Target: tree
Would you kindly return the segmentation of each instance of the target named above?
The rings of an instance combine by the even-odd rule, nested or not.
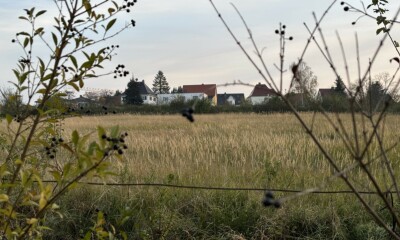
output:
[[[164,77],[164,73],[161,71],[159,71],[155,77],[153,83],[153,89],[154,93],[159,94],[169,93],[170,88],[165,76]]]
[[[335,81],[334,91],[340,95],[345,95],[346,87],[344,83],[340,77],[338,77]]]
[[[365,102],[366,102],[368,110],[372,112],[373,111],[378,107],[382,107],[383,106],[385,101],[387,101],[391,99],[390,95],[386,94],[386,92],[382,85],[379,81],[376,81],[369,85],[367,90]]]
[[[25,9],[23,15],[18,18],[26,24],[27,28],[15,33],[15,38],[9,43],[21,49],[21,56],[13,72],[16,78],[13,84],[16,90],[6,99],[17,106],[22,103],[22,96],[26,97],[23,105],[28,111],[16,116],[6,113],[4,128],[0,130],[0,135],[7,137],[0,147],[6,149],[0,160],[0,237],[6,239],[46,239],[44,229],[49,229],[48,225],[56,219],[47,217],[60,210],[57,204],[60,198],[82,179],[105,178],[112,172],[111,158],[121,156],[125,150],[122,141],[107,141],[107,139],[118,139],[127,135],[122,135],[118,127],[107,130],[99,126],[97,130],[97,136],[88,141],[89,134],[81,134],[75,130],[68,137],[61,127],[66,114],[74,109],[63,110],[61,97],[68,95],[63,92],[66,87],[71,87],[78,91],[82,89],[87,79],[103,75],[112,75],[114,71],[101,73],[104,63],[110,61],[118,46],[98,46],[123,31],[133,27],[134,23],[121,25],[117,23],[117,15],[128,12],[133,3],[118,5],[115,1],[87,0],[69,0],[67,1],[53,1],[55,11],[48,16],[47,11],[35,8]],[[100,226],[85,235],[97,239],[111,237],[107,230]],[[106,221],[100,212],[98,221]],[[36,102],[35,110],[27,108]],[[43,182],[44,178],[49,178],[53,183]],[[34,50],[44,48],[39,51]]]
[[[172,92],[170,93],[183,93],[183,89],[180,85],[178,88],[173,88]]]
[[[317,87],[318,85],[317,78],[314,74],[309,66],[304,62],[303,61],[300,65],[295,68],[296,69],[295,74],[295,78],[293,83],[291,87],[295,93],[300,93],[311,98],[315,97],[317,92]],[[294,69],[295,64],[292,64],[291,69]]]
[[[140,95],[140,86],[137,77],[136,79],[132,78],[128,83],[127,85],[127,89],[125,91],[125,95],[126,95],[125,99],[125,103],[127,104],[140,105],[143,103],[143,100],[141,96]]]
[[[10,88],[6,88],[8,89],[1,89],[0,92],[0,99],[1,115],[5,116],[6,114],[13,115],[17,115],[21,114],[22,106],[23,106],[22,99],[18,92]]]

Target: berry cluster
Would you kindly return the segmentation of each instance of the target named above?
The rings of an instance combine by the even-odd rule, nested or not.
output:
[[[125,66],[121,64],[119,65],[118,65],[114,71],[114,78],[117,78],[118,76],[121,77],[126,77],[129,73],[129,71],[126,71],[124,70]]]
[[[282,25],[281,29],[280,30],[278,29],[275,30],[275,34],[276,34],[280,35],[284,37],[286,32],[285,33],[286,25]],[[293,38],[291,35],[289,38],[286,38],[291,41],[293,40]]]
[[[131,1],[125,0],[126,3],[127,1],[126,5],[124,5],[123,4],[122,9],[126,9],[126,13],[127,11],[129,14],[130,10],[129,8],[133,6],[134,6],[134,5],[137,1],[138,0],[133,0]]]
[[[54,159],[57,151],[57,147],[59,144],[64,142],[63,138],[59,137],[61,138],[52,137],[50,145],[45,147],[46,153],[46,154],[50,159]]]
[[[22,121],[20,120],[22,120],[20,116],[16,115],[14,115],[14,119],[12,119],[18,123]]]
[[[131,23],[134,28],[136,24],[137,23],[133,20],[131,20]]]
[[[264,198],[262,202],[265,207],[274,206],[276,208],[280,208],[281,206],[281,202],[279,200],[275,199],[275,198],[272,192],[268,191],[265,194]]]
[[[120,134],[122,135],[118,138],[114,138],[110,137],[105,134],[104,134],[100,137],[108,142],[109,142],[111,147],[107,150],[104,152],[104,156],[108,156],[111,150],[112,151],[116,151],[120,155],[124,154],[124,150],[128,148],[128,147],[125,143],[125,137],[129,136],[127,135],[129,134],[125,132],[124,134]]]
[[[115,48],[119,48],[119,45],[110,45],[112,46],[107,46],[102,53],[108,55],[106,54],[110,54]]]
[[[67,67],[64,65],[63,65],[60,67],[61,66],[57,67],[57,70],[61,70],[61,68],[64,72],[68,72],[69,71]]]
[[[349,11],[350,8],[347,6],[346,6],[342,9],[345,11]],[[346,3],[342,1],[340,4],[343,5]]]

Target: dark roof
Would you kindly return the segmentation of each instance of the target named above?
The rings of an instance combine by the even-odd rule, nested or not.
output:
[[[146,85],[144,80],[140,81],[142,82],[138,82],[139,84],[139,94],[143,95],[148,94],[156,95],[155,94],[147,85]]]
[[[222,94],[217,94],[217,105],[222,105],[226,104],[226,102],[229,97],[233,97],[235,100],[235,105],[239,105],[243,102],[245,98],[243,93],[226,93]]]
[[[217,89],[216,84],[202,84],[200,85],[183,85],[183,93],[205,93],[210,98],[214,97],[217,93]]]
[[[72,99],[65,99],[66,102],[73,103],[94,103],[96,102],[88,98],[82,97],[82,96],[81,94],[78,98]]]
[[[275,95],[275,91],[269,88],[264,84],[258,83],[254,88],[249,97],[258,96],[262,96]]]
[[[326,97],[334,95],[336,91],[332,88],[328,88],[324,89],[319,89],[319,95],[322,97]]]

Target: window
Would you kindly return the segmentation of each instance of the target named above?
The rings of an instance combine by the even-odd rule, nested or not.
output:
[[[193,96],[194,101],[195,100],[199,99],[199,97],[197,96]]]

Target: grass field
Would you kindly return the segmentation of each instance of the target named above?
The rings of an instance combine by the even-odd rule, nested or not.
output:
[[[152,116],[124,115],[73,118],[67,119],[64,126],[65,135],[69,136],[73,129],[79,129],[81,133],[93,132],[98,124],[106,128],[117,125],[130,134],[126,139],[129,147],[121,161],[115,160],[116,176],[109,178],[110,182],[129,183],[163,183],[198,186],[291,189],[303,189],[320,186],[322,190],[348,190],[340,179],[329,179],[333,171],[311,140],[291,114],[220,114],[216,115],[198,115],[194,124],[177,115]],[[80,233],[78,229],[94,225],[89,219],[95,219],[95,208],[107,213],[110,223],[115,222],[122,212],[128,212],[131,217],[120,229],[126,231],[131,239],[278,239],[286,238],[321,239],[382,239],[386,235],[374,223],[351,194],[333,195],[308,195],[285,202],[281,209],[262,208],[263,191],[232,191],[198,190],[148,187],[131,187],[89,186],[71,192],[63,198],[61,205],[67,212],[60,224],[52,226],[55,230],[51,234],[54,239],[76,239]],[[351,162],[337,135],[323,120],[322,116],[317,116],[314,131],[323,144],[343,168]],[[391,131],[385,131],[386,146],[398,140],[400,123],[398,116],[387,116],[385,126]],[[351,172],[351,179],[361,190],[372,190],[364,183],[362,174],[357,169]],[[375,196],[367,196],[366,200],[374,205]],[[374,172],[379,177],[379,163],[375,163]],[[303,114],[306,121],[311,122],[312,114]],[[350,123],[350,117],[343,115],[345,126]],[[278,198],[289,194],[276,192]],[[389,154],[398,154],[398,148]],[[381,185],[386,181],[382,175]]]

